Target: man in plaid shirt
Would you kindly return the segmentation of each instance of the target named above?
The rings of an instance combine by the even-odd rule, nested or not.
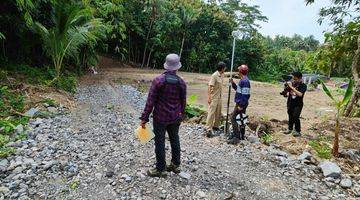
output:
[[[183,79],[176,75],[177,70],[181,68],[180,57],[175,54],[169,54],[163,67],[167,70],[164,73],[154,79],[149,92],[147,102],[143,112],[140,118],[141,120],[141,126],[144,128],[149,119],[150,114],[153,113],[153,126],[155,138],[156,168],[148,170],[148,175],[154,177],[166,177],[165,171],[172,171],[175,173],[180,173],[180,154],[179,127],[184,116],[186,101],[186,85]],[[172,160],[170,165],[166,166],[165,151],[165,133],[168,132],[171,145]]]

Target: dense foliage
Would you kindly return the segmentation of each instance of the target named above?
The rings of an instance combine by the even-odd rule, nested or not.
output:
[[[66,0],[62,1],[48,0],[17,0],[13,1],[5,0],[1,2],[0,29],[0,40],[2,44],[1,63],[25,63],[31,66],[49,66],[56,70],[53,78],[59,78],[60,74],[68,70],[80,72],[89,66],[96,65],[98,53],[110,54],[124,61],[139,65],[140,67],[161,68],[166,55],[171,52],[181,54],[184,70],[195,72],[212,72],[217,62],[223,60],[230,64],[232,39],[231,32],[239,28],[246,36],[237,41],[236,57],[235,64],[247,63],[251,68],[253,78],[268,80],[277,78],[279,74],[299,69],[314,72],[329,72],[319,67],[312,67],[314,62],[305,62],[309,56],[314,56],[313,51],[317,50],[319,43],[313,36],[305,37],[298,35],[292,37],[280,36],[273,38],[263,36],[257,32],[259,21],[267,21],[267,17],[263,16],[258,6],[251,6],[239,0],[220,1],[220,4],[213,1],[205,2],[201,0],[150,0],[146,1],[140,0]]]

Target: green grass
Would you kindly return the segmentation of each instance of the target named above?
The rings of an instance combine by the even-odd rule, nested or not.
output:
[[[16,151],[14,148],[10,148],[6,146],[9,142],[20,140],[25,140],[28,136],[24,133],[16,134],[14,130],[19,124],[26,125],[29,121],[29,117],[24,117],[20,114],[25,112],[25,92],[19,89],[17,86],[22,84],[39,85],[49,86],[69,92],[73,93],[76,92],[77,84],[77,77],[73,74],[68,73],[63,75],[54,81],[55,73],[53,69],[32,67],[26,65],[12,64],[3,65],[0,71],[0,146],[0,158],[4,158],[12,154]],[[57,106],[55,101],[52,99],[45,99],[37,103],[46,103],[50,106]],[[45,116],[45,117],[52,114],[48,112],[43,112],[39,115]]]
[[[69,184],[69,188],[73,190],[74,190],[79,186],[80,182],[79,180],[76,180],[74,181]]]
[[[14,133],[14,129],[20,124],[24,125],[28,123],[29,119],[28,117],[24,117],[15,113],[23,113],[25,106],[25,100],[24,96],[20,91],[16,90],[12,90],[7,86],[0,86],[0,97],[1,95],[0,102],[0,158],[4,158],[14,153],[15,149],[14,148],[6,147],[7,143],[18,140],[26,139],[27,136],[23,133],[17,134]]]
[[[0,158],[5,158],[12,154],[13,154],[17,151],[13,148],[11,147],[0,147]]]
[[[317,140],[313,140],[309,142],[309,146],[310,146],[315,150],[318,157],[324,159],[330,159],[331,157],[331,148],[326,144],[320,142],[322,141]]]
[[[253,73],[250,72],[249,76],[251,80],[263,82],[276,83],[278,83],[281,78],[279,75],[269,74],[271,73],[265,72]]]
[[[6,147],[6,144],[10,142],[11,141],[9,136],[0,134],[0,158],[5,158],[10,155],[14,153],[15,153],[15,149],[14,148]]]
[[[78,82],[76,77],[71,75],[67,76],[63,76],[56,80],[52,82],[50,80],[51,84],[49,84],[51,86],[58,89],[61,89],[68,92],[75,93],[77,88],[77,82]],[[49,81],[47,82],[49,83]]]
[[[45,84],[47,80],[51,80],[54,76],[53,75],[53,70],[47,69],[48,68],[43,68],[31,67],[27,65],[11,64],[7,64],[5,68],[7,72],[7,74],[16,74],[14,78],[22,79],[21,80],[21,82],[29,84],[41,84],[41,85]]]
[[[38,103],[45,103],[49,105],[49,106],[53,106],[53,107],[57,106],[57,102],[56,104],[55,100],[48,98],[47,98],[43,100]]]
[[[264,143],[268,144],[272,142],[273,140],[272,136],[271,135],[266,133],[267,134],[263,134],[261,137],[261,139],[262,139]]]
[[[267,115],[263,115],[262,117],[261,115],[261,120],[267,122],[271,121],[270,120],[270,117]]]
[[[6,77],[12,74],[12,78],[18,79],[18,82],[23,83],[37,85],[42,85],[51,86],[72,93],[76,92],[77,82],[77,76],[72,73],[64,73],[60,78],[55,81],[51,81],[55,78],[55,73],[54,69],[48,67],[46,68],[31,67],[27,65],[11,64],[7,64],[4,69],[0,71],[0,80],[6,80]]]

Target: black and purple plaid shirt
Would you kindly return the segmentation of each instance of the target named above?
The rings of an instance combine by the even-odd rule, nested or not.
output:
[[[146,104],[143,112],[140,118],[142,120],[148,122],[151,112],[153,112],[153,119],[155,123],[169,124],[174,123],[182,118],[185,110],[186,102],[186,85],[183,79],[177,76],[179,82],[176,84],[171,84],[166,82],[166,75],[171,75],[176,76],[176,71],[167,71],[162,74],[154,79],[150,88]]]

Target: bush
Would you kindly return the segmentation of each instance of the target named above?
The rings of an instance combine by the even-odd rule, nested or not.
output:
[[[8,74],[15,74],[11,77],[18,80],[22,83],[45,85],[53,87],[73,93],[76,91],[77,82],[77,78],[73,75],[68,73],[53,81],[56,74],[54,70],[55,69],[43,68],[32,67],[25,65],[14,65],[8,64],[5,69],[8,71],[0,71],[0,80],[4,79],[5,81]]]
[[[204,106],[198,106],[194,104],[196,103],[198,96],[196,95],[192,95],[188,98],[187,103],[187,104],[185,108],[185,113],[187,118],[191,118],[199,116],[205,112]]]
[[[41,85],[45,84],[47,80],[51,80],[54,77],[52,71],[45,68],[29,67],[31,66],[23,65],[14,65],[8,64],[5,69],[9,72],[13,72],[10,74],[14,74],[14,78],[19,79],[20,83],[37,84],[41,84]]]
[[[16,152],[17,151],[13,148],[9,147],[0,147],[0,158],[5,158],[12,154]]]
[[[311,146],[316,152],[318,157],[324,159],[330,159],[331,157],[331,147],[329,145],[325,144],[318,140],[313,140],[309,142],[309,146]]]
[[[272,136],[270,134],[266,133],[261,136],[262,141],[266,144],[270,144],[273,140]]]
[[[5,135],[0,134],[0,147],[2,147],[6,145],[9,141],[9,137]]]
[[[11,90],[6,86],[0,86],[0,145],[0,158],[4,158],[10,155],[15,152],[15,148],[6,147],[6,144],[12,141],[17,140],[22,140],[26,138],[26,135],[22,133],[17,135],[13,134],[15,127],[20,124],[24,125],[28,123],[29,119],[28,117],[24,117],[17,114],[15,112],[21,113],[24,111],[25,103],[25,97],[19,92]]]
[[[274,83],[272,82],[277,82],[281,79],[279,75],[275,75],[267,72],[260,72],[258,73],[250,73],[250,75],[249,75],[252,80],[256,81],[265,82],[269,82]]]
[[[11,132],[15,129],[15,125],[10,122],[7,120],[0,120],[0,133],[4,133],[7,134]]]
[[[15,151],[15,149],[14,148],[6,147],[5,145],[10,141],[9,137],[4,135],[0,134],[0,158],[4,158],[14,153]]]
[[[45,103],[49,105],[50,106],[56,107],[57,105],[57,104],[54,99],[47,98],[39,102],[41,103]]]
[[[25,99],[23,95],[16,92],[12,91],[9,90],[8,86],[0,86],[0,117],[4,117],[10,115],[10,112],[13,111],[22,112],[24,109],[24,105],[25,107],[24,101]]]
[[[76,77],[72,76],[64,76],[54,80],[51,84],[51,86],[57,88],[57,89],[61,89],[68,92],[75,93],[76,91],[77,85],[77,81]]]

